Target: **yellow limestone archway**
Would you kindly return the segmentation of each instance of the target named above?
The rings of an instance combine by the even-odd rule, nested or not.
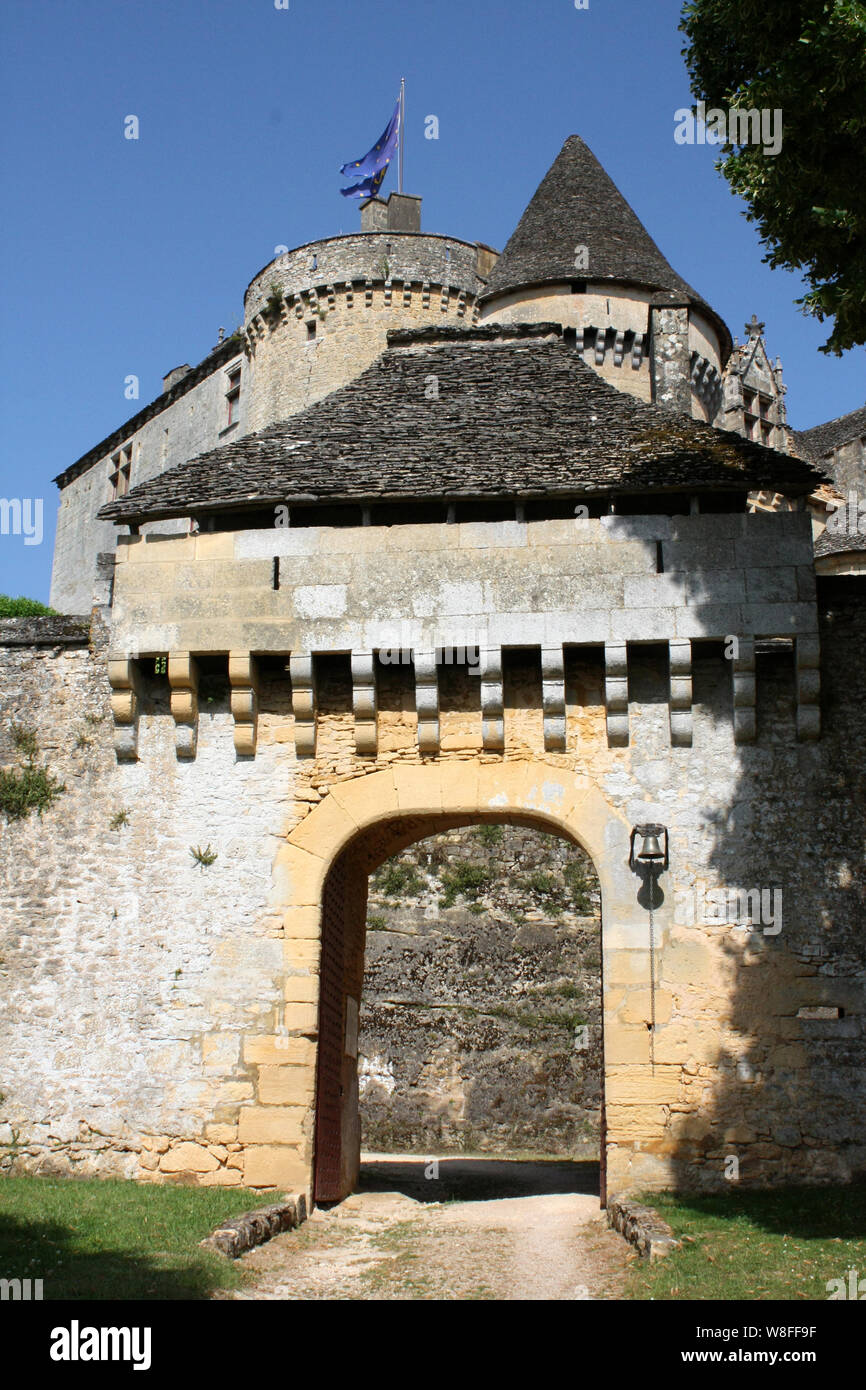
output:
[[[242,1110],[238,1136],[245,1149],[245,1180],[253,1184],[314,1191],[317,1090],[321,1015],[335,984],[322,951],[323,921],[342,909],[322,907],[327,897],[351,906],[356,918],[366,910],[366,874],[400,848],[450,825],[497,820],[530,825],[574,840],[590,855],[599,878],[602,900],[605,1085],[608,1115],[607,1161],[619,1147],[618,1135],[611,1130],[611,1073],[625,1062],[630,1073],[644,1063],[645,1026],[624,1049],[618,1033],[635,1031],[616,1018],[624,984],[644,984],[650,974],[645,914],[637,903],[635,880],[628,870],[630,826],[590,779],[539,760],[494,762],[457,760],[400,765],[337,783],[289,835],[275,857],[272,905],[284,909],[285,1008],[278,1034],[246,1038],[244,1060],[258,1070],[256,1102]],[[354,1169],[351,1153],[344,1161],[343,1192],[351,1191]],[[358,1137],[344,1116],[342,1146],[351,1150]],[[353,847],[365,846],[360,858]],[[355,872],[341,872],[348,863]]]

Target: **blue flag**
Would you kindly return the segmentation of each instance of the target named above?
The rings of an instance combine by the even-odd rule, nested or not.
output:
[[[369,152],[359,160],[344,164],[339,171],[345,176],[360,176],[362,182],[341,191],[344,196],[373,197],[380,186],[389,165],[397,149],[400,130],[400,100],[398,99],[391,120],[379,140]]]
[[[387,165],[377,173],[349,187],[340,190],[343,196],[363,198],[371,198],[376,196],[386,175],[388,166]]]

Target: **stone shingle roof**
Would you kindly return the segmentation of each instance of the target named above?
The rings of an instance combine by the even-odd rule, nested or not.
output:
[[[624,282],[671,294],[704,310],[719,325],[730,349],[729,331],[691,286],[674,271],[622,194],[579,135],[569,137],[536,192],[491,273],[482,301],[522,286],[579,279]],[[587,246],[588,269],[575,269],[575,247]]]
[[[796,441],[806,455],[818,461],[824,458],[835,449],[856,439],[866,436],[866,406],[808,430],[794,432]]]
[[[816,559],[832,555],[853,552],[866,552],[866,535],[856,533],[836,532],[825,529],[814,543],[814,552]]]
[[[211,451],[135,487],[125,497],[101,508],[100,517],[137,524],[148,519],[292,502],[571,496],[577,494],[663,490],[772,488],[793,494],[808,493],[821,478],[813,466],[726,432],[642,402],[610,386],[587,364],[556,323],[508,328],[430,329],[390,333],[388,350],[354,381],[289,419]]]

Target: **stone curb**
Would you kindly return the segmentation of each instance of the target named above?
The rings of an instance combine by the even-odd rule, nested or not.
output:
[[[622,1199],[611,1199],[607,1207],[608,1225],[620,1233],[623,1238],[635,1246],[642,1257],[653,1261],[665,1257],[681,1246],[681,1242],[675,1238],[671,1229],[652,1208]]]
[[[199,1244],[204,1247],[214,1249],[230,1258],[236,1258],[245,1252],[267,1241],[280,1233],[300,1226],[307,1219],[307,1203],[305,1194],[289,1195],[284,1201],[251,1211],[224,1223]]]

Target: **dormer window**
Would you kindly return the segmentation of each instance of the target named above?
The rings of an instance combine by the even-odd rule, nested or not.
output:
[[[111,497],[112,501],[123,497],[129,492],[132,455],[132,441],[118,450],[110,459],[110,475]]]

